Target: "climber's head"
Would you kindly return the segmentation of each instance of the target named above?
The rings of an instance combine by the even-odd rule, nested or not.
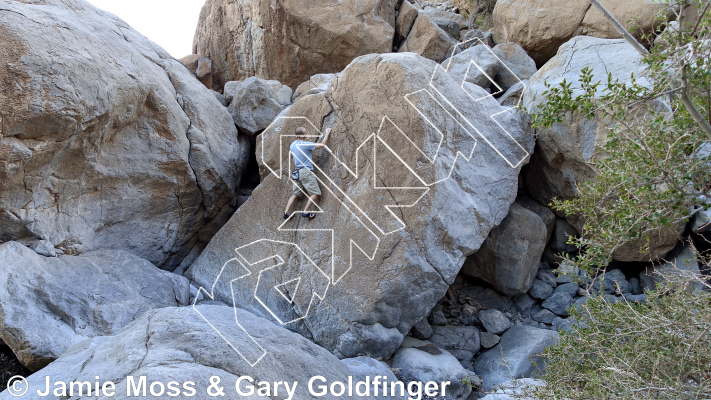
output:
[[[296,133],[297,137],[299,140],[303,140],[306,139],[307,133],[307,132],[306,128],[302,127],[298,127],[297,129],[296,127]]]

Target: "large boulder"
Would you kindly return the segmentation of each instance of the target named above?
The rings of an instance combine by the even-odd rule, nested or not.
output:
[[[45,377],[49,376],[53,382],[96,381],[98,375],[101,383],[115,382],[115,394],[111,396],[76,395],[71,398],[99,398],[106,397],[122,399],[144,397],[140,391],[127,394],[127,387],[142,386],[140,379],[145,376],[146,395],[158,399],[187,398],[199,400],[214,399],[220,395],[210,395],[211,379],[216,376],[226,398],[243,398],[252,400],[276,398],[283,399],[380,399],[370,387],[371,396],[335,396],[329,393],[318,397],[309,393],[309,381],[316,376],[322,376],[327,381],[317,380],[312,385],[317,392],[322,390],[316,386],[327,386],[336,381],[348,385],[349,377],[355,375],[347,366],[327,351],[300,336],[241,310],[219,305],[199,305],[195,307],[165,308],[147,312],[113,336],[96,337],[73,346],[57,360],[28,378],[29,391],[22,397],[28,399],[62,399],[70,396],[40,396],[36,391],[45,388]],[[257,364],[251,365],[234,350],[264,354]],[[271,392],[267,395],[249,394],[250,386],[256,386],[263,382],[269,382]],[[275,382],[287,383],[292,391],[296,382],[294,394],[290,397],[281,383],[275,396],[274,387]],[[236,384],[239,377],[253,378],[252,384],[247,380],[241,381],[239,386],[244,396],[237,393]],[[5,390],[0,395],[0,400],[15,399]],[[257,342],[245,334],[240,325],[252,333]],[[193,392],[183,386],[184,382],[193,382]],[[172,390],[169,382],[178,382]],[[236,346],[231,348],[226,339]],[[211,326],[203,317],[211,321]],[[359,382],[354,378],[353,385]]]
[[[103,251],[91,252],[78,256],[42,257],[16,241],[0,245],[0,278],[4,284],[0,287],[0,339],[8,345],[23,364],[32,370],[38,370],[57,358],[71,346],[91,337],[114,334],[149,309],[187,305],[189,298],[189,283],[186,278],[157,268],[147,261],[124,251]]]
[[[282,111],[291,104],[293,90],[277,81],[250,77],[243,81],[228,82],[224,89],[226,100],[230,102],[228,108],[236,125],[245,132],[253,135],[267,128]]]
[[[339,72],[355,58],[363,54],[391,52],[395,31],[395,11],[397,0],[322,0],[304,1],[290,0],[275,2],[268,0],[208,0],[202,8],[193,44],[193,52],[213,60],[213,78],[218,86],[230,81],[243,80],[252,76],[279,81],[288,86],[295,88],[314,74]]]
[[[517,193],[517,174],[532,147],[532,138],[520,115],[509,111],[496,117],[508,134],[490,116],[505,110],[491,97],[476,103],[469,100],[468,94],[484,97],[487,93],[477,86],[455,80],[435,63],[415,54],[368,55],[356,59],[324,93],[303,96],[259,138],[257,152],[263,181],[186,273],[196,285],[214,289],[214,297],[288,325],[341,357],[353,357],[362,353],[376,358],[391,355],[414,324],[426,316],[454,281],[466,257],[478,250],[492,228],[500,223]],[[330,149],[315,150],[315,171],[323,193],[315,220],[302,219],[298,212],[290,221],[283,221],[284,205],[291,194],[286,151],[298,126],[305,126],[312,137],[320,135],[319,129],[332,128]],[[457,113],[443,109],[433,97],[441,93],[482,133],[477,144],[462,125],[446,118]],[[305,204],[302,199],[293,210],[302,210]]]
[[[610,123],[599,116],[588,121],[583,115],[570,116],[549,128],[537,130],[537,149],[526,177],[526,185],[533,198],[543,204],[551,204],[554,198],[564,200],[573,198],[577,195],[579,186],[595,177],[597,173],[590,162],[605,155],[602,148],[608,139]],[[604,39],[582,36],[578,36],[561,46],[556,56],[531,77],[523,95],[522,106],[530,112],[535,112],[547,100],[543,94],[546,90],[545,82],[552,86],[557,86],[564,80],[572,84],[573,96],[581,94],[579,79],[580,71],[587,66],[593,72],[593,81],[607,81],[608,73],[622,82],[629,82],[633,73],[638,84],[646,84],[645,67],[640,54],[623,39]],[[620,261],[647,261],[659,259],[674,247],[682,230],[682,226],[673,226],[650,234],[650,253],[639,252],[644,240],[619,247],[613,254],[613,258]],[[629,118],[631,122],[639,122],[650,115],[644,108],[631,110]],[[662,100],[656,99],[652,103],[658,114],[669,112],[669,105]],[[581,233],[584,221],[569,216],[568,221]]]
[[[498,345],[478,355],[474,370],[483,382],[482,389],[491,389],[500,385],[505,384],[513,379],[530,378],[539,372],[544,372],[544,361],[540,355],[545,348],[555,343],[559,338],[558,332],[526,326],[514,326],[501,336],[501,340]]]
[[[617,38],[621,37],[599,11],[586,0],[532,0],[524,2],[513,0],[498,0],[493,12],[494,26],[494,39],[497,43],[514,42],[522,46],[535,61],[540,66],[554,56],[559,46],[578,35],[585,35],[603,38]],[[657,22],[654,17],[665,10],[664,6],[655,0],[630,0],[624,1],[600,0],[600,3],[604,6],[628,29],[637,28],[632,32],[638,39],[645,35],[654,32]]]
[[[249,142],[241,139],[226,108],[181,63],[113,15],[97,9],[83,0],[49,0],[41,2],[3,2],[4,12],[0,13],[0,102],[3,111],[0,126],[0,241],[45,239],[68,255],[92,250],[113,249],[126,250],[169,270],[210,238],[234,211],[242,172],[248,161]]]
[[[451,54],[450,49],[457,44],[457,40],[453,37],[452,32],[448,32],[439,25],[440,20],[430,17],[422,12],[420,12],[406,39],[401,45],[398,51],[416,53],[428,59],[440,62]]]
[[[482,246],[476,253],[468,258],[461,270],[464,274],[481,279],[489,283],[502,293],[512,296],[522,294],[529,290],[535,278],[546,243],[547,230],[545,225],[539,216],[515,202],[510,208],[509,213],[499,226],[492,230]]]

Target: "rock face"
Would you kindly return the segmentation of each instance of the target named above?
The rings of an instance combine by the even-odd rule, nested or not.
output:
[[[147,261],[123,251],[100,251],[87,253],[81,256],[42,257],[15,241],[0,245],[0,279],[4,282],[0,289],[0,337],[13,351],[24,365],[33,370],[38,370],[58,357],[71,346],[91,337],[114,334],[149,309],[186,305],[189,298],[189,283],[187,278],[158,269]]]
[[[67,254],[78,254],[90,250],[113,249],[127,250],[163,268],[173,269],[201,242],[206,242],[232,213],[243,167],[248,161],[249,143],[241,140],[229,114],[216,99],[181,63],[111,14],[100,11],[82,0],[48,0],[40,6],[26,2],[6,2],[0,17],[0,103],[2,107],[2,121],[0,125],[0,241],[45,239]],[[58,25],[66,33],[58,36]]]
[[[523,326],[514,326],[503,335],[499,344],[491,349],[480,354],[477,359],[474,370],[483,382],[482,389],[490,389],[514,379],[531,378],[533,373],[539,370],[532,364],[533,360],[538,363],[538,368],[543,367],[542,359],[539,355],[546,347],[555,343],[559,337],[558,333],[549,330]]]
[[[586,0],[530,0],[526,1],[508,0],[498,0],[493,13],[494,23],[494,39],[497,43],[508,42],[519,43],[540,67],[556,54],[558,47],[575,36],[582,35],[612,39],[621,37],[619,35],[601,13]],[[653,33],[656,23],[654,16],[663,11],[664,6],[653,0],[633,0],[625,1],[601,0],[600,3],[604,6],[627,28],[638,27],[633,33],[639,40],[643,33]]]
[[[123,399],[137,396],[127,396],[127,376],[134,376],[137,383],[140,376],[146,376],[148,396],[152,382],[161,382],[166,393],[154,397],[169,399],[167,382],[177,381],[180,392],[184,393],[182,382],[195,382],[195,394],[183,397],[200,400],[215,398],[207,395],[211,376],[218,376],[227,396],[257,400],[267,398],[286,398],[283,385],[279,389],[279,396],[265,396],[251,395],[239,396],[235,394],[235,382],[239,376],[249,376],[254,378],[255,383],[285,381],[291,385],[298,381],[293,399],[342,399],[329,394],[317,398],[309,394],[308,383],[313,376],[319,375],[327,378],[327,384],[337,381],[348,383],[348,377],[353,374],[346,365],[328,352],[300,336],[244,311],[216,305],[198,305],[197,310],[211,321],[219,332],[235,344],[250,339],[235,325],[235,317],[252,332],[265,351],[264,357],[253,367],[231,349],[222,337],[192,307],[170,308],[149,311],[114,336],[98,337],[77,344],[40,372],[28,377],[30,389],[24,397],[30,399],[41,399],[34,388],[44,388],[46,375],[58,381],[94,381],[97,374],[104,381],[116,382],[115,398]],[[5,390],[0,395],[0,399],[6,400],[14,398]],[[376,400],[376,396],[364,396],[359,398]],[[242,389],[247,391],[247,382],[242,382]],[[158,391],[160,386],[153,388]]]
[[[314,74],[339,72],[358,56],[371,53],[382,53],[391,51],[395,32],[395,7],[398,0],[342,0],[324,0],[310,1],[290,0],[275,2],[264,0],[210,0],[205,3],[201,12],[193,44],[193,52],[213,60],[214,78],[217,85],[254,76],[277,80],[294,89]]]
[[[356,59],[324,93],[303,96],[290,107],[284,118],[260,135],[257,151],[263,181],[186,273],[196,286],[214,287],[214,297],[231,305],[233,289],[237,305],[257,314],[278,319],[341,357],[353,357],[362,353],[375,357],[391,355],[413,325],[427,315],[454,280],[465,259],[479,248],[493,226],[500,223],[517,193],[517,174],[532,146],[532,139],[517,113],[504,113],[499,121],[519,144],[506,140],[507,136],[489,116],[504,110],[490,96],[473,106],[458,82],[431,61],[414,54],[367,55]],[[315,170],[323,195],[319,201],[319,212],[312,222],[297,216],[285,222],[282,217],[291,186],[287,173],[286,151],[297,126],[305,126],[314,137],[320,134],[308,120],[318,125],[318,129],[333,128],[329,148],[314,151]],[[461,126],[443,118],[448,114],[436,104],[426,90],[436,68],[434,84],[500,151],[500,155],[480,137],[477,145]],[[487,95],[482,88],[466,83],[465,89],[480,97]],[[445,134],[440,147],[437,131],[420,115],[420,111]],[[258,262],[278,254],[277,264]],[[279,296],[275,287],[285,287],[290,295]],[[294,210],[302,210],[306,202],[298,201]],[[296,295],[294,304],[283,300]],[[473,158],[456,157],[457,151]]]
[[[548,129],[540,129],[537,133],[537,150],[531,161],[530,172],[526,177],[526,185],[534,199],[543,204],[550,204],[554,198],[570,199],[575,198],[579,185],[595,177],[596,172],[589,162],[602,155],[601,146],[605,144],[609,130],[608,123],[599,119],[588,120],[580,116],[575,116],[555,125]],[[607,81],[608,73],[624,82],[628,82],[633,72],[638,83],[645,84],[644,66],[638,53],[622,39],[606,39],[578,36],[561,46],[557,55],[552,59],[531,78],[523,95],[522,106],[533,113],[546,100],[542,94],[545,90],[544,81],[556,87],[564,80],[573,83],[574,97],[580,93],[578,78],[583,67],[590,67],[594,75],[593,81]],[[657,260],[673,248],[683,227],[675,226],[651,234],[650,255],[639,252],[640,244],[632,243],[622,246],[613,254],[613,258],[620,261],[644,261]],[[654,104],[658,113],[668,112],[668,105],[659,99]],[[648,114],[644,112],[630,112],[631,120],[640,120]],[[582,221],[568,219],[579,232],[582,228]]]
[[[499,226],[493,229],[478,252],[468,258],[463,267],[462,272],[470,276],[481,279],[491,284],[502,293],[513,296],[527,292],[530,288],[536,275],[541,257],[546,244],[545,240],[547,233],[545,225],[539,216],[515,202],[511,207],[508,215]]]
[[[289,87],[273,80],[264,80],[255,77],[251,77],[241,82],[228,82],[225,87],[226,98],[230,103],[228,108],[236,125],[241,129],[249,134],[255,134],[267,128],[270,123],[290,104],[293,92]]]

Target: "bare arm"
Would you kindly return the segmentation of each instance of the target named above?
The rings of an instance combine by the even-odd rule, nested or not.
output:
[[[321,143],[317,143],[315,147],[315,149],[318,149],[326,147],[330,136],[331,130],[331,128],[327,128],[325,131],[325,134],[324,138]]]

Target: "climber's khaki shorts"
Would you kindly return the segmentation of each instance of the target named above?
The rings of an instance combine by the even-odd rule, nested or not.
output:
[[[321,195],[321,193],[318,182],[313,172],[306,168],[300,168],[299,171],[299,180],[292,180],[293,184],[293,188],[292,191],[295,196],[300,197],[303,195],[303,191],[309,194],[309,196],[314,195]]]

